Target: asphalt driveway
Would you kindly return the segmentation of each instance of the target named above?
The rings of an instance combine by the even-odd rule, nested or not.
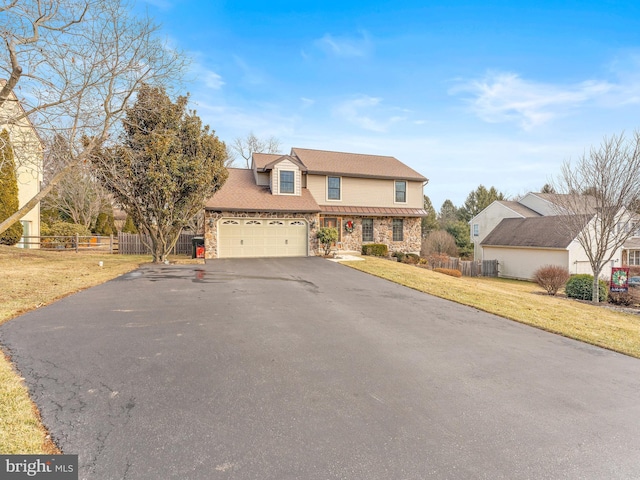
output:
[[[532,478],[640,478],[640,361],[563,338],[405,288],[319,258],[294,259],[216,260],[201,266],[149,266],[1,325],[0,341],[19,367],[51,433],[65,453],[79,453],[80,479],[319,479]]]

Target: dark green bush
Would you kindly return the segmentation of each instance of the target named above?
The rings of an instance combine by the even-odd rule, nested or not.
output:
[[[366,244],[362,246],[362,255],[381,256],[388,256],[388,246],[385,244]]]
[[[593,276],[588,274],[579,274],[577,275],[572,275],[565,285],[565,292],[567,297],[584,300],[592,300]],[[602,302],[606,301],[608,294],[608,284],[603,280],[599,280],[599,301]]]
[[[391,256],[397,258],[397,261],[400,262],[404,262],[405,258],[405,254],[402,252],[393,252]]]

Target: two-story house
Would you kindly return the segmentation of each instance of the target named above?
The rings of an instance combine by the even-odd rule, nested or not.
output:
[[[321,253],[316,236],[320,227],[334,227],[340,232],[336,247],[345,251],[359,252],[364,243],[383,243],[388,245],[390,251],[419,252],[421,245],[421,217],[427,214],[423,208],[423,186],[429,180],[394,157],[293,148],[288,155],[255,153],[252,157],[252,169],[229,169],[229,178],[220,190],[205,204],[205,246],[207,258],[293,256],[317,255]]]
[[[500,276],[509,278],[532,279],[535,271],[544,265],[557,265],[567,268],[571,274],[585,273],[593,274],[588,257],[578,239],[579,235],[593,235],[598,216],[595,198],[587,196],[575,196],[530,192],[517,201],[495,201],[473,218],[470,222],[471,238],[474,244],[474,255],[476,260],[498,260]],[[631,236],[622,246],[613,247],[613,238],[608,253],[612,254],[612,262],[606,265],[601,275],[607,279],[610,275],[612,266],[632,265],[640,261],[640,239]],[[631,215],[624,210],[620,215],[618,229],[637,228]]]
[[[19,208],[23,206],[39,192],[43,178],[43,143],[30,120],[25,116],[25,112],[15,94],[11,93],[0,109],[0,130],[5,129],[9,132],[15,160],[18,186]],[[39,203],[21,218],[24,236],[40,236],[40,208]],[[17,246],[32,248],[39,244],[36,242],[21,242]]]

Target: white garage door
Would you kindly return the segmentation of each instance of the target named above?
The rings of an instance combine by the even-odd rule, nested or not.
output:
[[[218,231],[219,258],[255,257],[274,257],[307,256],[308,247],[307,232],[307,222],[301,219],[266,219],[244,218],[224,218],[219,220]]]

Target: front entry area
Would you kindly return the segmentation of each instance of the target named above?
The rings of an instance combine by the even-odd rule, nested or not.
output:
[[[263,218],[223,218],[218,221],[218,258],[270,257],[292,257],[308,255],[308,243],[307,224],[305,220],[297,218],[285,219]]]

